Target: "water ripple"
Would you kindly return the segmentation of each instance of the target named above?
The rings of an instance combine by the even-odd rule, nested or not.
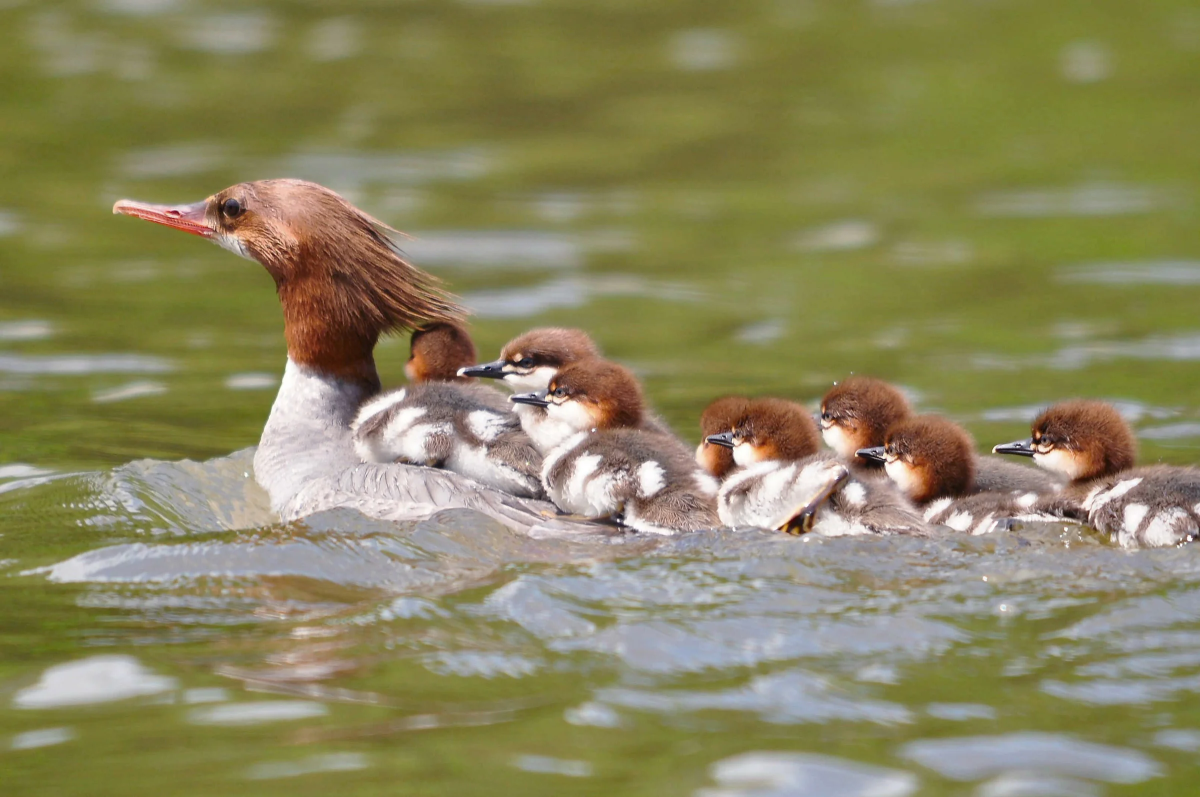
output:
[[[907,797],[917,791],[918,778],[910,773],[864,764],[832,756],[804,753],[755,751],[720,760],[711,767],[710,774],[719,786],[715,788],[704,788],[695,792],[695,797],[842,797]]]
[[[1027,732],[996,736],[983,736],[914,741],[903,746],[898,753],[953,780],[969,781],[1016,772],[1067,776],[1124,784],[1139,783],[1164,774],[1163,768],[1152,758],[1139,751],[1078,740],[1066,735]]]

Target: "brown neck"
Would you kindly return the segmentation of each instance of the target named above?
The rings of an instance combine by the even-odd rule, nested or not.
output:
[[[380,382],[373,358],[373,351],[380,333],[361,324],[353,323],[353,319],[338,318],[311,295],[303,291],[290,290],[286,283],[277,287],[284,313],[286,339],[289,358],[294,362],[335,378],[360,384],[372,392],[380,390]]]

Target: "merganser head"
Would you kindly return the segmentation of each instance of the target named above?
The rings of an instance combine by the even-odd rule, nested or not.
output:
[[[975,475],[974,441],[966,430],[945,418],[934,415],[923,415],[900,421],[887,431],[884,445],[860,450],[857,455],[883,463],[887,474],[914,503],[922,504],[938,498],[962,496],[973,488]]]
[[[460,369],[474,365],[476,361],[476,350],[468,332],[462,325],[452,322],[439,322],[414,331],[411,337],[410,357],[405,365],[405,374],[411,382],[440,381],[466,381],[457,375]]]
[[[1136,461],[1137,443],[1132,429],[1113,406],[1105,402],[1090,400],[1072,400],[1053,405],[1036,418],[1031,427],[1032,438],[995,446],[993,452],[1031,456],[1036,464],[1051,471],[1063,474],[1074,481],[1085,481],[1117,473],[1133,467]]]
[[[592,358],[567,365],[555,373],[545,391],[513,395],[511,400],[516,403],[544,406],[549,417],[563,423],[576,432],[595,429],[634,428],[643,421],[644,404],[641,388],[637,380],[629,370],[615,363],[597,358]]]
[[[541,391],[546,389],[555,373],[561,368],[571,363],[601,357],[599,348],[583,330],[567,328],[537,328],[519,335],[504,346],[499,360],[459,370],[459,376],[501,379],[515,391]]]
[[[736,466],[731,448],[721,444],[708,442],[709,437],[730,432],[741,423],[750,405],[750,399],[738,396],[726,396],[715,400],[706,407],[700,419],[701,441],[697,447],[695,457],[697,464],[713,476],[720,479]]]
[[[371,353],[381,333],[419,328],[429,322],[462,318],[464,310],[440,288],[438,279],[413,267],[402,257],[391,237],[396,231],[358,209],[333,191],[313,183],[289,178],[237,184],[192,205],[167,206],[122,199],[114,204],[113,213],[129,215],[203,237],[237,254],[261,263],[274,280],[284,313],[289,355],[293,361],[340,378],[379,386]]]
[[[908,401],[900,390],[884,381],[867,376],[852,376],[830,388],[822,400],[820,411],[821,432],[825,443],[844,459],[854,458],[857,465],[870,465],[870,461],[855,456],[859,449],[882,445],[887,431],[892,425],[913,415]]]
[[[760,398],[751,401],[736,425],[729,431],[707,437],[707,442],[731,448],[734,462],[742,467],[758,462],[770,460],[796,460],[818,453],[819,435],[816,424],[810,412],[801,405],[778,398]]]

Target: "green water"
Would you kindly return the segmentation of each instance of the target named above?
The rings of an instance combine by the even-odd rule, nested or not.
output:
[[[964,421],[983,447],[1024,435],[1033,408],[1058,398],[1087,395],[1120,401],[1142,436],[1142,462],[1200,460],[1200,225],[1200,102],[1200,6],[1188,2],[869,0],[707,2],[376,2],[221,4],[190,0],[0,1],[0,680],[0,783],[5,794],[270,794],[274,793],[531,794],[1193,794],[1200,741],[1200,572],[1192,549],[1126,554],[1069,529],[1032,529],[998,539],[798,541],[717,533],[615,546],[523,540],[469,518],[399,527],[338,513],[293,526],[272,525],[238,458],[195,467],[130,461],[210,460],[255,444],[285,359],[279,308],[263,269],[190,237],[109,214],[114,199],[192,202],[240,180],[292,175],[320,181],[412,236],[412,260],[442,277],[477,311],[473,330],[484,357],[531,325],[579,325],[642,376],[656,408],[686,437],[707,400],[732,390],[813,400],[851,371],[900,382],[921,406]],[[96,583],[87,564],[111,550],[134,552],[123,580]],[[407,344],[390,340],[376,355],[385,381],[400,382]]]

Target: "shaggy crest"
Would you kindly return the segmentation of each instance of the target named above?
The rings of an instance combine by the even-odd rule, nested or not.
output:
[[[344,378],[378,386],[372,355],[373,347],[381,334],[416,329],[431,322],[460,320],[465,314],[454,298],[441,289],[439,280],[407,263],[392,237],[396,231],[358,209],[336,193],[315,183],[290,178],[234,184],[201,202],[186,206],[164,206],[121,200],[114,205],[114,212],[133,216],[209,238],[225,248],[262,264],[273,278],[283,308],[289,356],[296,362]]]

